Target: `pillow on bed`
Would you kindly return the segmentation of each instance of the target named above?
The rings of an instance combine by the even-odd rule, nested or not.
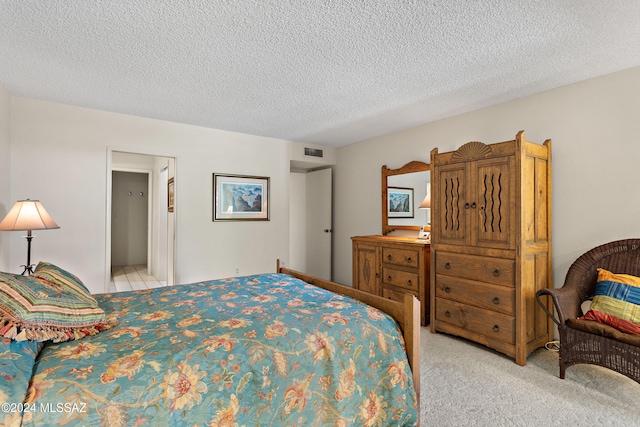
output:
[[[640,334],[640,278],[631,275],[623,274],[615,274],[603,269],[598,269],[598,279],[596,286],[595,294],[590,309],[581,319],[592,320],[607,324],[627,333]]]
[[[27,340],[59,342],[82,338],[88,335],[94,335],[103,330],[111,328],[115,325],[115,319],[107,319],[104,312],[98,305],[93,297],[89,299],[82,297],[61,287],[56,283],[34,277],[17,275],[0,272],[0,337],[10,338],[19,341]]]
[[[66,292],[70,292],[81,298],[87,299],[97,304],[95,299],[90,292],[79,278],[65,270],[48,262],[39,262],[32,276],[36,278],[48,281],[59,287]]]

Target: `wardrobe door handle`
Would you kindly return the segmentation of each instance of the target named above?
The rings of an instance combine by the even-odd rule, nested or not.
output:
[[[470,207],[470,205],[468,202],[464,204],[464,208],[467,209],[471,208]]]
[[[476,202],[474,202],[471,204],[471,208],[474,209],[475,209],[477,205],[476,206]]]

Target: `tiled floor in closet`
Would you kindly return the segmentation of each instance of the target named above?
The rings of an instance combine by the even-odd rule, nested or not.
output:
[[[110,292],[119,292],[135,290],[148,289],[166,286],[166,282],[161,282],[153,276],[148,274],[147,265],[135,265],[131,266],[113,266],[111,270],[111,275]]]

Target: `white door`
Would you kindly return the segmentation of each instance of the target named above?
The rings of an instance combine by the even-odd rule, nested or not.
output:
[[[306,264],[306,272],[311,275],[331,281],[332,235],[332,169],[328,168],[308,173],[306,177],[306,202],[307,220],[306,245],[307,249]]]

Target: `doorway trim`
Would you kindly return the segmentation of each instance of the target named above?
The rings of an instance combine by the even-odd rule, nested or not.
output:
[[[113,154],[115,152],[173,159],[174,178],[177,176],[177,157],[173,155],[149,151],[133,150],[130,148],[123,148],[112,146],[107,146],[106,161],[106,189],[105,236],[105,265],[104,290],[105,294],[109,292],[111,271],[111,246],[112,190]],[[168,272],[167,282],[175,285],[176,269],[176,263],[175,242],[177,234],[177,213],[174,212],[172,223],[173,227],[173,235],[168,237],[174,241],[170,246],[172,250],[166,258],[170,261],[171,267]],[[123,171],[145,173],[149,173],[149,203],[152,204],[153,171],[131,168],[116,168],[115,171]],[[152,233],[148,232],[148,259],[151,248],[149,242]],[[152,220],[148,218],[148,228],[152,228]],[[177,204],[179,194],[177,191],[174,196]],[[149,215],[151,215],[151,209],[149,209]]]

